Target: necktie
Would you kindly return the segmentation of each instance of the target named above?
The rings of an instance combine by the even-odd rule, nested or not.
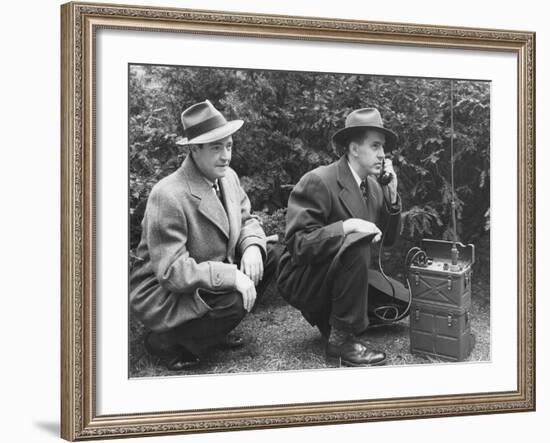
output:
[[[216,194],[216,195],[220,201],[222,201],[221,192],[218,182],[216,181],[212,186]]]
[[[224,202],[222,198],[222,195],[220,187],[219,188],[219,183],[216,181],[213,185],[213,190],[214,190],[217,197],[222,205],[225,211],[226,210]]]
[[[365,201],[367,201],[368,197],[368,190],[367,186],[366,179],[362,181],[361,182],[360,187],[361,193]]]

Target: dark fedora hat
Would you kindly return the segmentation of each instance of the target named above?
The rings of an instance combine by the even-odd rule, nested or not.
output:
[[[183,127],[185,133],[185,137],[177,142],[178,145],[199,144],[212,142],[226,137],[237,131],[244,123],[242,120],[237,120],[227,121],[223,115],[213,106],[208,99],[203,102],[197,103],[184,110],[181,115],[181,119]]]
[[[397,142],[397,135],[389,129],[384,128],[382,118],[379,111],[375,108],[363,108],[352,111],[346,118],[345,123],[345,127],[337,131],[332,137],[333,143],[343,147],[347,146],[351,137],[352,137],[365,129],[375,129],[385,134],[386,138],[385,148],[392,151],[395,147]]]

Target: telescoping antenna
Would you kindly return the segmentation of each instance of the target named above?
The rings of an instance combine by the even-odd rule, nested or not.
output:
[[[451,128],[451,138],[450,142],[451,158],[451,211],[452,219],[453,241],[451,252],[451,270],[456,271],[458,268],[458,258],[457,239],[456,216],[455,188],[454,179],[454,137],[455,133],[454,128],[454,80],[451,80],[450,93],[450,106]]]
[[[411,300],[409,331],[411,353],[457,361],[463,361],[470,355],[475,343],[475,337],[471,330],[470,312],[472,288],[472,266],[474,262],[475,249],[473,244],[464,245],[457,240],[456,213],[456,197],[454,178],[454,163],[455,159],[454,146],[455,131],[454,126],[454,81],[451,79],[450,88],[450,170],[452,232],[450,241],[431,239],[423,239],[420,247],[411,248],[405,259],[408,269],[407,280],[411,293]]]
[[[446,261],[444,267],[446,273],[448,269],[453,272],[465,272],[458,263],[459,254],[457,244],[458,244],[456,222],[456,209],[454,175],[454,80],[451,80],[450,89],[450,115],[451,123],[450,127],[451,135],[450,145],[451,175],[451,205],[452,227],[451,264]],[[407,276],[407,289],[409,293],[409,299],[405,308],[401,313],[396,303],[392,303],[374,308],[374,315],[384,323],[391,323],[399,321],[409,314],[413,301],[413,287]],[[405,265],[407,269],[407,275],[409,275],[411,266],[415,266],[423,270],[428,267],[432,266],[433,257],[428,258],[426,251],[419,247],[413,247],[408,251],[405,261]],[[380,273],[390,286],[392,292],[391,296],[395,301],[396,295],[396,288],[384,272],[381,261],[382,255],[382,249],[387,231],[388,225],[386,225],[380,242],[378,258],[378,262]],[[442,243],[447,245],[451,242],[423,240],[423,243],[429,243],[437,246],[438,251]],[[419,281],[419,271],[415,271],[415,283],[418,287]],[[471,259],[473,259],[473,245],[469,245],[472,251]]]

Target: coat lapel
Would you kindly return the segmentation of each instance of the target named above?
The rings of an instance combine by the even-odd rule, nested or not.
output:
[[[337,170],[337,180],[341,188],[339,193],[339,197],[343,205],[348,211],[352,217],[362,218],[366,219],[366,203],[354,178],[348,165],[346,156],[342,156],[338,163]]]
[[[229,221],[223,205],[217,197],[212,189],[208,189],[210,190],[204,194],[200,204],[199,205],[199,211],[208,219],[219,228],[224,235],[229,239]]]
[[[366,203],[367,213],[367,219],[374,221],[377,219],[377,215],[383,203],[382,198],[381,192],[375,192],[381,187],[376,183],[376,179],[372,177],[368,177],[367,182],[367,189],[368,195]]]
[[[214,190],[198,170],[189,154],[182,165],[182,169],[187,179],[191,194],[200,200],[198,211],[211,222],[220,229],[220,230],[228,239],[230,234],[229,229],[229,223],[228,216],[222,204],[215,194]]]
[[[228,246],[228,256],[232,256],[231,252],[236,246],[240,234],[241,224],[240,219],[241,215],[240,212],[241,206],[238,191],[230,182],[226,177],[224,177],[218,180],[222,193],[223,199],[227,213],[229,225]]]

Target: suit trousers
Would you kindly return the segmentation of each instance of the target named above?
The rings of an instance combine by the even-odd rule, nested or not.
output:
[[[279,289],[281,294],[289,304],[297,308],[310,323],[318,327],[323,336],[328,337],[332,326],[358,334],[365,331],[374,316],[373,310],[377,307],[393,303],[395,300],[390,296],[391,290],[384,292],[370,282],[369,275],[380,280],[379,273],[371,269],[371,243],[366,239],[358,241],[353,241],[337,254],[322,262],[297,266],[291,264],[289,255],[285,252],[279,268]],[[402,297],[398,302],[403,308],[406,304]],[[394,280],[396,286],[403,286]]]
[[[244,308],[241,294],[237,291],[221,292],[199,289],[199,293],[202,299],[210,308],[202,317],[189,321],[171,330],[163,332],[149,332],[153,336],[151,341],[157,344],[162,349],[174,349],[176,345],[182,346],[197,356],[203,355],[216,344],[221,342],[243,319],[246,313]],[[278,262],[283,249],[281,245],[268,243],[266,257],[264,261],[264,273],[263,278],[257,288],[257,299],[261,298],[262,294],[275,277]]]
[[[355,333],[359,333],[365,330],[369,324],[369,307],[373,305],[373,299],[378,295],[376,291],[371,291],[368,277],[371,260],[371,244],[363,240],[347,248],[340,258],[339,266],[335,270],[335,276],[331,290],[329,322],[331,326]]]

